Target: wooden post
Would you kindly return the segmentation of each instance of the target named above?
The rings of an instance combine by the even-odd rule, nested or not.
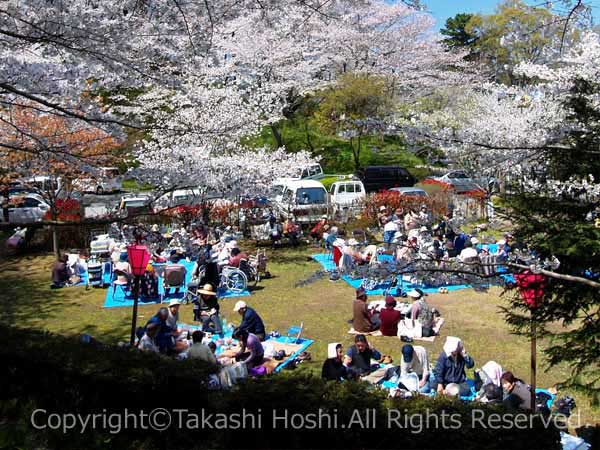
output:
[[[130,345],[133,346],[135,342],[136,334],[136,327],[138,308],[139,289],[140,285],[140,276],[136,275],[134,281],[134,300],[132,316],[132,320],[130,340]]]
[[[532,411],[535,411],[536,399],[536,392],[535,394],[536,386],[536,326],[534,312],[532,309],[531,314],[531,378],[530,382],[531,388],[531,405]]]

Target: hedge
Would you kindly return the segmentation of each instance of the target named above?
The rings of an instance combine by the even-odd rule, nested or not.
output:
[[[472,410],[479,409],[488,418],[492,414],[509,414],[502,410],[445,399],[420,398],[409,400],[387,399],[385,392],[364,383],[328,383],[300,370],[248,381],[229,391],[209,391],[206,381],[216,368],[198,361],[177,361],[124,348],[85,345],[76,339],[0,326],[2,368],[0,374],[2,389],[0,408],[3,419],[0,426],[0,447],[40,448],[300,448],[507,449],[560,449],[559,431],[554,427],[544,428],[541,417],[532,417],[532,427],[517,430],[484,428],[472,421]],[[226,414],[254,413],[256,429],[248,419],[246,429],[202,429],[182,430],[172,426],[163,432],[127,429],[113,435],[108,429],[62,431],[49,429],[35,430],[29,421],[33,410],[42,409],[49,413],[72,413],[77,414],[122,412],[126,407],[129,412],[159,408],[186,409],[198,414]],[[447,431],[435,426],[433,416],[439,421],[443,412],[463,425]],[[312,414],[316,424],[319,409],[323,411],[320,429],[311,429],[305,414]],[[430,417],[429,426],[419,430],[419,414],[424,426],[427,409]],[[298,428],[285,428],[283,418],[286,410],[289,418],[288,425]],[[173,426],[177,421],[179,413],[173,413]]]

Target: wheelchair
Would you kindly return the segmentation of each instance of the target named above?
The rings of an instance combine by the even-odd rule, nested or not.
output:
[[[222,269],[220,287],[226,289],[235,293],[240,293],[246,290],[248,286],[248,277],[244,271],[238,268],[230,266],[224,266]]]

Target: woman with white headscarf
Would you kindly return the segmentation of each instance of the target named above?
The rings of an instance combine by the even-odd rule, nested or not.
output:
[[[330,343],[328,346],[328,359],[324,362],[322,370],[322,378],[326,380],[340,381],[347,378],[347,369],[343,362],[343,357],[344,353],[342,343]]]
[[[433,372],[434,380],[431,387],[441,394],[446,386],[453,383],[458,384],[460,388],[460,395],[465,396],[470,394],[470,387],[467,383],[467,379],[465,369],[474,367],[474,360],[468,356],[460,338],[448,336],[444,344],[443,349],[439,356]]]
[[[477,372],[481,380],[481,387],[476,398],[483,402],[487,402],[495,399],[490,399],[487,397],[491,394],[495,394],[493,396],[499,395],[501,400],[502,389],[501,380],[503,372],[502,367],[494,361],[489,361]]]

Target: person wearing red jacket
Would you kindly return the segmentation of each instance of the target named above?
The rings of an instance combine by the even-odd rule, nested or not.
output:
[[[380,319],[381,323],[380,330],[383,336],[392,336],[396,337],[398,333],[398,324],[401,318],[401,312],[395,309],[396,305],[396,300],[392,296],[388,295],[385,299],[385,308],[381,310],[380,315]]]

